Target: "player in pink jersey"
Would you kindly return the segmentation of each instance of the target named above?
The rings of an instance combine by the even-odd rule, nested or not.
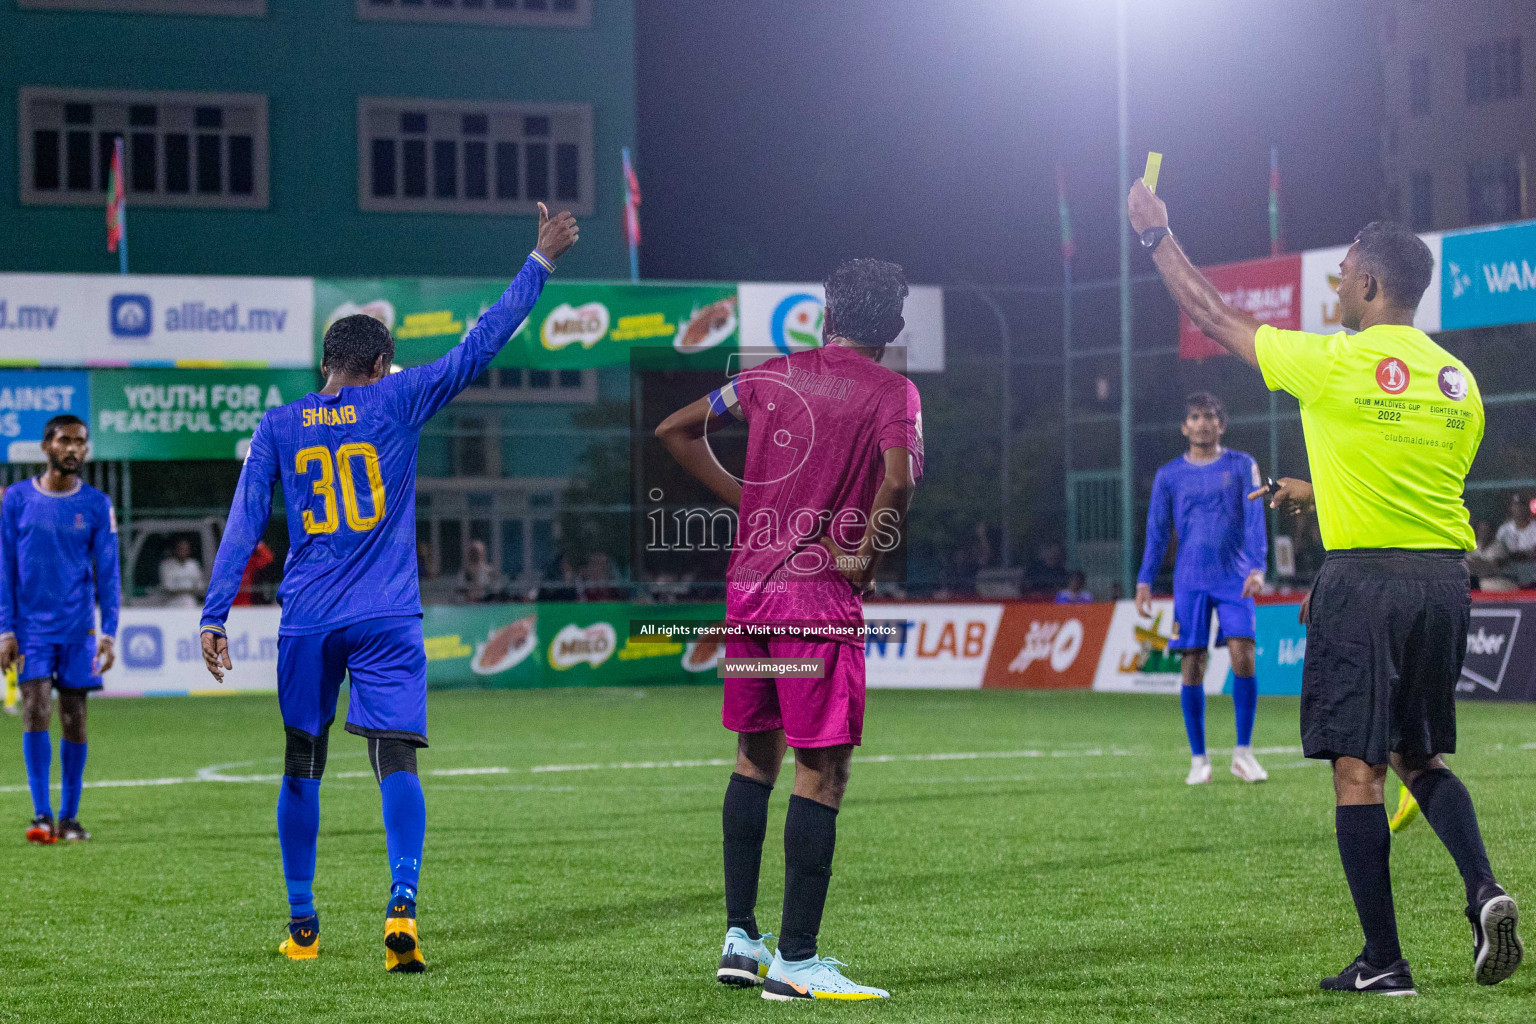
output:
[[[827,281],[822,347],[768,360],[669,417],[656,431],[674,457],[723,501],[739,509],[736,539],[728,570],[727,621],[756,635],[727,641],[726,658],[820,659],[821,676],[726,677],[722,723],[738,734],[738,762],[727,789],[723,813],[727,935],[716,977],[727,985],[763,985],[765,999],[883,999],[889,993],[849,982],[830,958],[817,958],[816,943],[831,871],[838,811],[848,779],[852,749],[861,742],[865,687],[862,594],[872,586],[881,557],[900,545],[909,498],[922,469],[921,415],[917,390],[908,378],[881,364],[888,344],[901,334],[907,285],[899,265],[856,259],[839,266]],[[780,941],[771,956],[756,925],[755,906],[770,792],[789,746],[796,750],[795,780],[785,826],[786,879]],[[749,424],[745,476],[739,480],[719,466],[706,435],[735,421]]]

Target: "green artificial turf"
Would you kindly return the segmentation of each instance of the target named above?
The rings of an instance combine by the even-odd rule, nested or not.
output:
[[[848,961],[850,978],[893,990],[887,1004],[776,1005],[712,980],[724,927],[720,874],[720,801],[728,773],[734,742],[719,726],[716,689],[433,693],[430,748],[421,758],[429,821],[420,911],[426,975],[386,976],[380,935],[387,874],[377,792],[359,739],[334,730],[323,807],[316,892],[322,918],[322,959],[292,964],[275,953],[287,917],[273,813],[283,743],[273,696],[92,701],[89,781],[165,781],[86,790],[81,816],[96,838],[83,846],[28,847],[21,835],[29,815],[16,718],[0,719],[0,803],[10,830],[0,842],[8,928],[0,1019],[23,1021],[727,1021],[819,1014],[891,1021],[1529,1021],[1536,1018],[1536,963],[1494,990],[1473,985],[1460,881],[1448,856],[1422,820],[1394,841],[1393,866],[1403,943],[1423,995],[1408,1001],[1318,993],[1317,980],[1347,965],[1362,945],[1335,851],[1328,770],[1298,756],[1295,700],[1263,699],[1256,742],[1272,780],[1254,787],[1230,777],[1220,750],[1214,784],[1189,789],[1178,704],[1168,697],[993,692],[871,692],[866,737],[843,810],[821,952]],[[1476,799],[1493,864],[1507,888],[1536,908],[1532,779],[1536,769],[1536,706],[1462,705],[1461,754],[1453,760]],[[777,926],[788,774],[773,797],[758,916],[765,930]],[[1211,700],[1212,747],[1231,745],[1230,701]]]

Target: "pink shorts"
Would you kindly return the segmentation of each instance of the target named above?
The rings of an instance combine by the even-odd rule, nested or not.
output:
[[[726,658],[823,658],[826,666],[824,678],[725,678],[722,722],[727,729],[742,734],[784,729],[788,745],[795,748],[818,748],[861,743],[865,703],[865,659],[863,646],[795,638],[777,638],[766,640],[731,640],[726,642]]]

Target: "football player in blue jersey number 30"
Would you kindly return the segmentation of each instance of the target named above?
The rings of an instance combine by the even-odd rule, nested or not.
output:
[[[211,577],[201,626],[204,663],[219,681],[231,665],[224,625],[246,564],[269,523],[273,485],[281,479],[291,543],[282,584],[278,671],[279,700],[286,734],[285,765],[278,802],[278,828],[290,910],[289,936],[279,949],[293,960],[317,957],[319,923],[312,894],[319,820],[318,794],[340,683],[350,677],[347,731],[366,737],[370,763],[379,782],[392,885],[385,921],[386,969],[410,974],[424,969],[416,931],[416,900],[425,829],[425,806],[417,772],[416,748],[426,746],[426,673],[416,555],[415,476],[419,433],[428,419],[484,372],[536,303],[555,263],[578,239],[577,221],[566,211],[551,218],[541,203],[537,247],[496,304],[484,313],[462,342],[435,363],[390,374],[395,342],[383,324],[367,315],[344,316],[324,334],[323,390],[266,413],[255,431]]]

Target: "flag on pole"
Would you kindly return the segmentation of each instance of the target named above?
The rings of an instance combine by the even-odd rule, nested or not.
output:
[[[126,208],[122,173],[123,139],[119,137],[114,140],[114,146],[107,186],[107,204],[106,219],[108,252],[118,253],[120,244],[124,239],[126,226],[125,221]]]
[[[1073,258],[1075,250],[1065,188],[1065,172],[1063,163],[1058,161],[1056,165],[1056,177],[1061,238],[1062,257],[1065,262],[1070,263]]]
[[[1283,251],[1280,229],[1280,177],[1278,163],[1278,147],[1272,145],[1271,149],[1268,210],[1271,247],[1271,256],[1279,256]]]
[[[624,181],[625,225],[625,233],[629,250],[632,282],[638,280],[638,250],[641,240],[641,234],[638,208],[641,202],[641,191],[628,147],[623,147],[622,152],[622,168]]]

